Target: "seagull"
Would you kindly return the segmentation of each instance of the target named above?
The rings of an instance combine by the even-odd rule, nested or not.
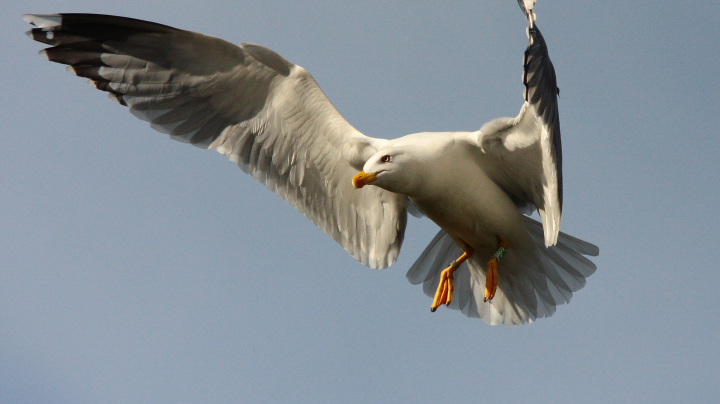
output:
[[[423,284],[423,291],[432,298],[431,311],[443,305],[491,324],[522,325],[553,314],[557,306],[568,302],[597,268],[586,256],[598,256],[598,247],[559,231],[562,206],[561,149],[556,77],[543,36],[535,25],[534,0],[517,0],[528,21],[529,44],[524,56],[524,101],[518,117],[493,119],[474,132],[415,133],[392,140],[371,138],[360,133],[340,115],[305,68],[293,64],[271,50],[253,43],[233,44],[218,38],[137,19],[95,14],[25,14],[23,19],[36,27],[27,32],[30,38],[51,46],[39,52],[47,60],[67,65],[67,71],[83,78],[158,131],[175,140],[218,151],[310,219],[363,265],[378,269],[395,263],[403,240],[408,214],[430,218],[441,229],[406,275],[411,284]],[[542,223],[527,216],[537,210]]]

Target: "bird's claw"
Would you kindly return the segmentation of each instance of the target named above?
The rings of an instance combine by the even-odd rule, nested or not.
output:
[[[440,281],[431,306],[431,312],[435,312],[440,305],[444,304],[448,305],[452,302],[453,286],[453,281],[454,271],[456,270],[456,266],[452,265],[442,271]]]
[[[484,293],[484,302],[492,301],[496,293],[497,287],[497,266],[498,260],[494,257],[487,263],[487,268],[486,283]]]

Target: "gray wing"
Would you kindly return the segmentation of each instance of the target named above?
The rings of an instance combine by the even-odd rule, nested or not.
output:
[[[40,52],[50,61],[67,64],[70,72],[90,79],[90,85],[109,93],[110,98],[128,107],[133,115],[150,123],[152,128],[169,135],[173,139],[216,150],[238,164],[240,168],[291,204],[339,243],[356,259],[373,268],[387,267],[395,261],[401,246],[406,222],[405,198],[376,187],[355,191],[350,179],[385,141],[366,137],[353,128],[332,106],[309,73],[266,48],[251,44],[234,45],[221,39],[140,20],[112,16],[84,14],[53,14],[49,15],[25,15],[24,20],[38,27],[27,32],[32,39],[54,46]]]
[[[517,118],[500,118],[487,123],[480,129],[477,139],[478,145],[485,154],[487,163],[486,171],[513,199],[520,206],[530,203],[536,207],[542,219],[546,246],[555,245],[559,231],[563,198],[562,175],[562,152],[557,98],[559,91],[553,66],[549,58],[545,41],[536,25],[532,23],[528,30],[529,44],[525,52],[523,81],[525,86],[524,103]]]

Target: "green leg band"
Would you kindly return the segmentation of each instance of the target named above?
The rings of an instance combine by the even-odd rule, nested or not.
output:
[[[499,247],[495,253],[494,253],[493,257],[497,259],[498,263],[500,261],[505,254],[506,253],[506,249],[503,247]]]

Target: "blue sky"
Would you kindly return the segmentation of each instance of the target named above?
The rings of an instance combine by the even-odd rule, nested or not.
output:
[[[390,138],[421,131],[475,130],[491,118],[516,115],[522,103],[521,62],[526,43],[524,19],[514,0],[474,2],[400,1],[390,2],[272,1],[252,2],[204,1],[27,1],[4,5],[2,16],[0,175],[0,403],[204,403],[208,402],[293,403],[581,402],[594,403],[716,402],[720,390],[717,379],[719,324],[720,140],[720,51],[720,7],[715,1],[555,2],[540,0],[535,10],[558,75],[564,158],[565,200],[561,230],[599,245],[598,270],[569,305],[560,307],[553,317],[519,328],[492,327],[449,310],[429,311],[430,300],[405,280],[405,272],[437,231],[427,219],[411,219],[399,261],[389,269],[374,271],[360,265],[304,217],[216,153],[173,142],[56,65],[35,55],[42,46],[27,39],[21,13],[90,12],[130,16],[213,35],[232,41],[261,43],[311,72],[329,98],[352,125],[369,136]]]

